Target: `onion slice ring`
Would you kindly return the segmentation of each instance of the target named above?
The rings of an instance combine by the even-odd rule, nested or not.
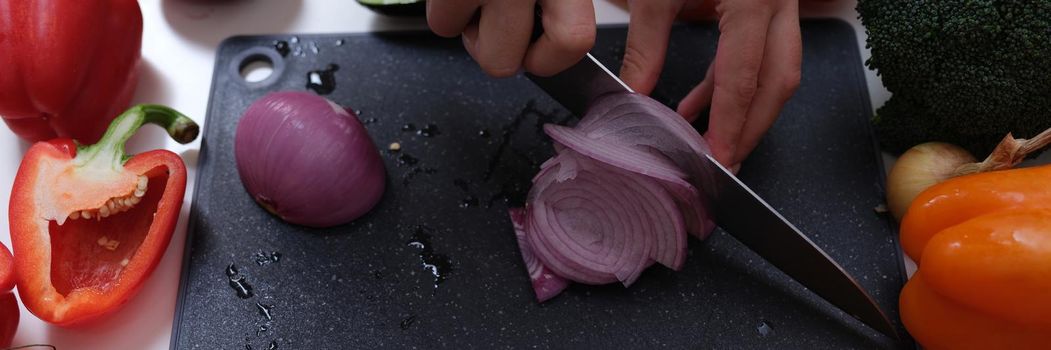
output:
[[[528,195],[525,208],[516,208],[509,211],[521,254],[538,300],[543,302],[557,295],[572,282],[597,285],[618,282],[627,287],[634,283],[647,268],[657,262],[676,271],[685,264],[687,232],[703,240],[715,228],[699,190],[711,182],[703,157],[711,152],[707,143],[681,116],[665,106],[643,95],[620,93],[600,97],[575,127],[544,125],[545,133],[553,139],[556,155],[541,165]]]
[[[509,213],[516,235],[517,242],[519,246],[522,257],[528,271],[536,297],[539,302],[543,302],[557,295],[568,286],[569,281],[555,274],[540,262],[534,255],[526,237],[525,225],[527,218],[527,214],[525,210],[520,208],[511,208]]]
[[[530,196],[529,211],[530,219],[527,224],[528,240],[538,258],[553,271],[566,278],[583,283],[601,284],[619,281],[627,286],[633,283],[645,268],[656,262],[673,269],[681,269],[685,256],[685,224],[673,199],[666,189],[653,179],[593,160],[567,148],[538,180]]]

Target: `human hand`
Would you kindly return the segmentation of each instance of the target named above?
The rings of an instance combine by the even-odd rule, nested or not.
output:
[[[467,51],[487,74],[496,77],[506,77],[514,75],[522,68],[531,73],[541,76],[553,75],[575,64],[592,48],[595,38],[595,16],[592,0],[538,0],[543,9],[542,22],[544,33],[537,41],[530,43],[534,22],[536,0],[429,0],[427,4],[427,20],[432,31],[441,36],[450,37],[461,35]]]
[[[711,106],[708,130],[704,136],[712,147],[713,156],[722,164],[736,171],[776,119],[785,102],[790,98],[799,84],[801,60],[801,43],[797,0],[714,0],[720,33],[715,59],[708,68],[705,78],[679,103],[678,112],[692,122],[705,107]],[[664,62],[671,27],[677,15],[685,8],[700,6],[701,1],[685,0],[629,0],[630,20],[621,78],[638,93],[649,94],[655,86]]]

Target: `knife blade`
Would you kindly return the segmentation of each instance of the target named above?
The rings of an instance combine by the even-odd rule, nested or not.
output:
[[[558,74],[548,77],[541,77],[526,73],[528,77],[536,84],[571,112],[578,116],[583,116],[590,102],[602,95],[609,93],[622,92],[634,92],[630,87],[613,74],[593,56],[589,53],[577,63]]]
[[[701,190],[709,204],[716,224],[729,234],[796,281],[836,307],[878,331],[895,339],[901,338],[887,316],[863,287],[825,252],[729,171],[706,153],[704,157],[708,178],[701,181],[705,185]],[[589,53],[580,61],[564,71],[549,77],[545,77],[524,73],[528,78],[575,115],[583,116],[591,102],[601,95],[616,92],[633,92],[630,88]]]
[[[804,234],[712,157],[706,154],[704,164],[708,167],[706,173],[711,175],[702,191],[711,204],[712,214],[718,226],[793,279],[850,315],[884,334],[898,338],[898,334],[887,317],[873,299],[855,279]]]

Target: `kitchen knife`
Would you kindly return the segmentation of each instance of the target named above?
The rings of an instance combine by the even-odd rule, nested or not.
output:
[[[708,201],[715,221],[718,226],[792,278],[827,301],[871,327],[896,339],[900,339],[893,325],[868,293],[838,264],[799,230],[708,154],[704,155],[707,179],[702,179],[702,191]],[[526,73],[527,77],[570,111],[582,117],[590,103],[603,94],[618,92],[633,92],[630,88],[591,55],[587,54],[581,61],[560,73],[547,78]]]

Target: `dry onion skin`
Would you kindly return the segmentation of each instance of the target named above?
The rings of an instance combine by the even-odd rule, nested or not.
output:
[[[238,172],[247,191],[264,209],[290,223],[319,228],[335,226],[353,221],[368,212],[379,202],[385,189],[386,172],[378,150],[354,112],[322,97],[310,93],[289,91],[271,93],[254,102],[245,112],[237,127],[234,149]]]

